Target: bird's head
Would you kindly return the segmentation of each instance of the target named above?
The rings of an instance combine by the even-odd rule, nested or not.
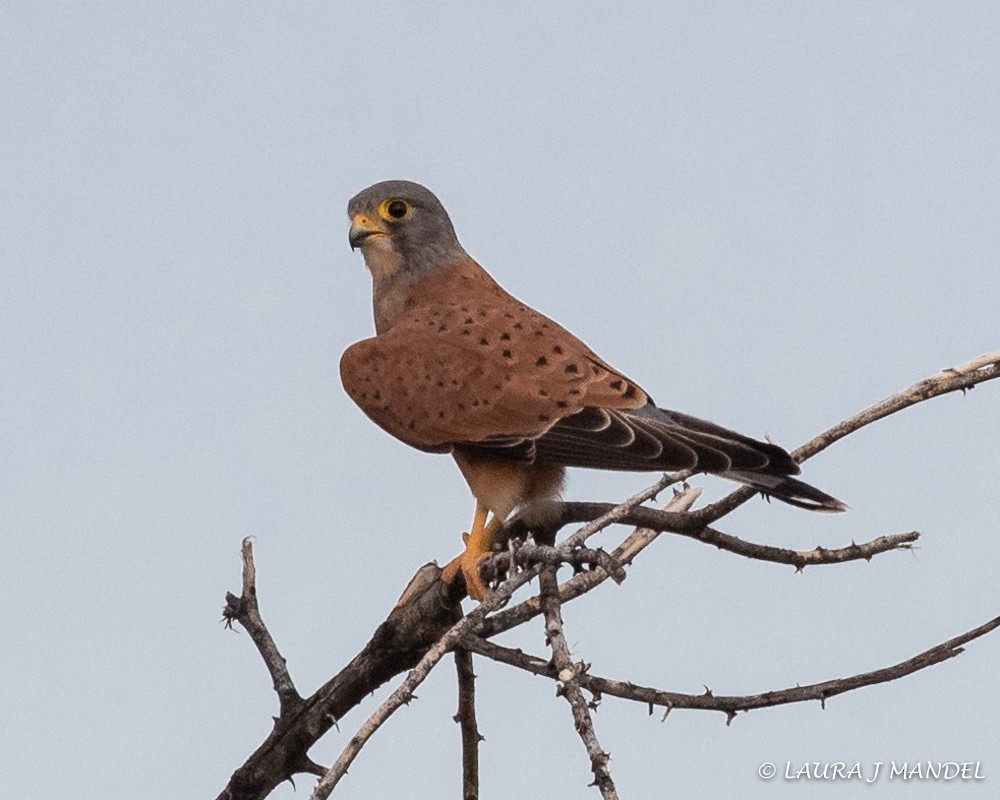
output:
[[[360,248],[376,282],[406,274],[413,280],[442,267],[468,257],[458,240],[448,214],[436,196],[422,185],[408,181],[394,180],[374,184],[353,197],[348,204],[348,215],[351,221],[349,240],[352,249]]]

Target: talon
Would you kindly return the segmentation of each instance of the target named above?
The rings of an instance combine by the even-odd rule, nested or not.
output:
[[[488,509],[481,504],[477,506],[471,532],[463,533],[463,540],[465,544],[465,551],[446,565],[441,576],[442,583],[451,585],[461,573],[469,597],[477,601],[483,601],[490,590],[480,575],[479,567],[482,561],[491,554],[492,541],[496,532],[500,528],[501,522],[495,518],[487,525],[486,520]]]
[[[489,589],[481,577],[479,567],[482,562],[490,553],[477,553],[467,550],[460,555],[453,559],[442,572],[441,581],[447,584],[452,584],[460,573],[469,597],[477,601],[482,601],[487,596]]]

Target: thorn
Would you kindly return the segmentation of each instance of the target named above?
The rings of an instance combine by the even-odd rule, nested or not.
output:
[[[317,763],[307,756],[303,756],[302,762],[298,771],[304,772],[318,776],[326,774],[327,768]]]
[[[665,707],[665,710],[661,718],[661,723],[666,721],[668,716],[672,710],[672,706],[669,705]]]
[[[707,685],[704,685],[705,691],[704,696],[707,697],[712,697],[714,696],[712,692]]]
[[[726,712],[727,716],[726,722],[726,726],[729,727],[736,716],[736,711],[731,709]]]

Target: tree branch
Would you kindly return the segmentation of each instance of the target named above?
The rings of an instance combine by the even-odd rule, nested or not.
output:
[[[348,768],[364,745],[385,721],[400,707],[409,702],[415,689],[423,682],[440,659],[456,645],[466,633],[478,626],[487,615],[506,604],[512,593],[538,575],[539,568],[535,567],[510,578],[494,591],[472,611],[457,622],[427,648],[423,656],[400,685],[375,711],[352,738],[339,757],[323,776],[312,792],[311,800],[324,800],[346,773]],[[440,568],[436,568],[435,585],[439,594],[442,590],[440,583]]]
[[[586,673],[588,664],[574,664],[564,635],[556,567],[548,565],[542,568],[539,579],[541,604],[545,620],[546,637],[552,651],[552,662],[556,670],[556,677],[562,684],[560,692],[568,701],[571,706],[575,729],[581,738],[591,763],[594,781],[605,800],[619,800],[608,766],[610,755],[603,750],[597,738],[587,702],[580,688],[579,676]]]
[[[878,402],[847,420],[832,427],[809,442],[792,452],[793,458],[800,463],[825,449],[835,442],[861,428],[923,401],[956,391],[966,392],[981,383],[1000,377],[1000,352],[994,352],[957,366],[942,370],[939,374],[923,380]]]
[[[810,551],[797,551],[749,542],[713,528],[703,526],[699,519],[700,512],[680,513],[640,506],[616,517],[619,523],[636,525],[650,530],[684,536],[735,554],[753,559],[793,565],[799,570],[809,565],[836,564],[859,559],[869,560],[875,555],[889,550],[908,549],[919,537],[919,532],[882,536],[864,544],[835,549],[817,547]],[[590,521],[603,516],[614,506],[610,503],[566,502],[559,505],[554,524],[561,525]],[[577,563],[587,559],[574,559],[570,553],[564,553],[560,563]],[[553,564],[556,557],[546,553],[538,560]],[[505,555],[494,557],[504,559]]]
[[[460,646],[454,650],[457,675],[458,693],[458,709],[454,718],[461,728],[463,776],[463,800],[479,800],[479,773],[478,760],[479,742],[483,740],[477,725],[475,703],[475,677],[472,652]]]
[[[1000,352],[993,352],[958,366],[944,369],[937,375],[923,380],[882,400],[848,419],[831,427],[791,453],[793,458],[800,464],[846,436],[864,427],[918,403],[955,391],[966,391],[981,383],[1000,377]],[[756,491],[748,487],[741,487],[718,501],[699,510],[696,515],[702,522],[708,524],[717,520],[754,496]]]
[[[785,704],[817,700],[824,706],[827,698],[863,687],[895,680],[962,654],[964,645],[1000,627],[1000,616],[984,624],[935,646],[895,665],[839,679],[746,696],[717,696],[709,691],[696,695],[666,691],[593,675],[584,670],[574,675],[577,682],[597,696],[609,695],[653,706],[665,707],[669,711],[678,708],[719,711],[727,714],[727,725],[739,712]],[[462,642],[463,646],[480,655],[540,676],[561,680],[551,661],[502,646],[475,636],[466,636]]]
[[[248,633],[256,646],[271,676],[273,686],[279,698],[279,705],[282,715],[301,702],[302,698],[297,691],[288,672],[286,663],[264,623],[259,611],[255,581],[256,575],[251,537],[244,537],[241,546],[242,572],[242,593],[239,598],[227,592],[223,618],[227,628],[232,629],[232,623],[237,620]]]
[[[417,664],[433,643],[439,640],[461,614],[460,605],[441,593],[440,568],[432,563],[419,569],[392,611],[360,653],[334,677],[312,695],[279,715],[269,736],[235,773],[219,796],[219,800],[262,800],[279,784],[298,773],[324,774],[324,770],[309,759],[308,751],[337,721],[387,680]]]
[[[800,572],[806,565],[837,564],[860,559],[869,560],[876,555],[893,550],[909,549],[921,534],[915,532],[881,537],[859,545],[854,543],[844,548],[830,549],[819,547],[809,551],[798,551],[751,543],[710,528],[703,531],[703,536],[680,533],[724,550],[753,559],[792,565]],[[519,625],[541,614],[541,604],[535,596],[486,619],[477,633],[486,639]],[[636,530],[609,556],[615,564],[630,564],[633,558],[662,532],[656,528],[644,527]],[[606,579],[608,574],[603,568],[599,567],[574,576],[559,587],[563,602],[568,602],[590,591]],[[626,516],[623,520],[656,522],[657,510],[642,508]],[[602,508],[605,504],[580,504]],[[596,513],[596,509],[589,509],[586,513]]]

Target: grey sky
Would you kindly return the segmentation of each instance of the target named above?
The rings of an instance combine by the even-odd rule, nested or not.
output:
[[[452,461],[411,451],[374,427],[340,389],[339,353],[372,330],[368,275],[347,245],[346,199],[375,180],[403,177],[425,183],[445,202],[464,245],[510,291],[566,325],[661,403],[792,447],[886,394],[1000,345],[1000,9],[993,4],[865,3],[478,4],[30,3],[8,1],[0,15],[0,597],[0,791],[5,797],[150,798],[213,797],[267,732],[277,702],[250,640],[217,624],[225,590],[238,588],[240,538],[255,534],[262,608],[301,692],[311,692],[362,646],[420,563],[457,554],[473,503]],[[996,498],[1000,458],[1000,386],[990,385],[907,411],[838,445],[806,465],[805,478],[853,507],[834,519],[756,500],[733,516],[725,529],[744,538],[801,549],[920,529],[919,551],[797,574],[666,537],[641,558],[626,581],[565,609],[570,646],[598,673],[685,692],[749,693],[837,677],[892,664],[998,614]],[[1000,776],[996,635],[934,670],[829,702],[742,714],[726,729],[720,716],[677,711],[663,724],[640,707],[606,699],[595,720],[622,797],[942,796],[939,783],[811,785],[756,777],[761,761],[982,761],[986,781],[951,787],[956,798],[995,797]],[[593,797],[585,754],[550,683],[478,661],[484,797]],[[460,782],[453,668],[444,665],[363,752],[335,796],[457,797]],[[568,498],[621,500],[654,477],[575,472]],[[328,764],[386,691],[382,690],[311,752]],[[537,654],[546,650],[539,625],[503,640]],[[276,798],[307,797],[307,779],[274,793]],[[726,487],[701,480],[711,498]]]

